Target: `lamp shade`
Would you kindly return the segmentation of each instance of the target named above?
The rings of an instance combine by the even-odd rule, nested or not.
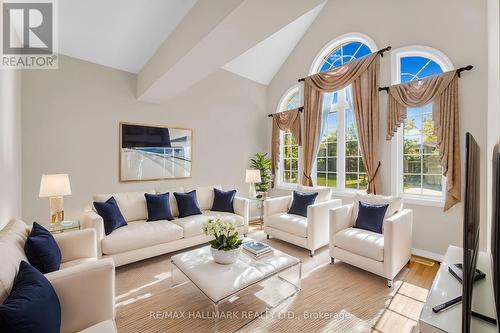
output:
[[[42,175],[40,187],[39,197],[47,197],[60,196],[71,195],[71,189],[68,174],[53,174],[51,175]]]
[[[246,172],[245,182],[248,183],[260,183],[261,181],[261,179],[260,170],[256,169],[247,169]]]

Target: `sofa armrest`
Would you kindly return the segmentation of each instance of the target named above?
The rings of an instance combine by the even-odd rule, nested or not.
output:
[[[282,197],[268,198],[264,200],[264,226],[266,223],[266,217],[272,215],[280,213],[284,213],[288,211],[290,203],[292,199],[292,196],[284,196]]]
[[[351,217],[352,215],[353,204],[349,204],[347,205],[343,205],[339,207],[329,210],[329,241],[330,255],[332,256],[334,245],[335,247],[334,239],[334,235],[340,231],[349,228],[353,226],[353,222]]]
[[[249,199],[240,197],[235,197],[233,202],[233,206],[235,214],[242,216],[244,220],[244,225],[248,227],[249,217]]]
[[[383,225],[384,245],[384,263],[387,276],[385,277],[392,279],[406,263],[407,263],[411,256],[412,240],[412,230],[413,212],[409,209],[403,209],[385,220]]]
[[[308,222],[307,227],[307,239],[309,248],[312,250],[316,249],[328,243],[329,237],[329,210],[342,206],[342,202],[339,198],[323,202],[314,204],[307,207],[307,218]]]
[[[69,232],[54,234],[54,237],[61,251],[62,257],[62,263],[67,262],[72,260],[90,258],[97,258],[97,248],[96,233],[94,229],[83,229]]]
[[[96,235],[97,251],[98,257],[102,256],[101,242],[105,235],[104,228],[104,222],[101,216],[92,210],[87,208],[84,212],[82,219],[82,229],[87,229],[91,228],[95,230]]]
[[[74,333],[106,320],[114,320],[115,316],[114,304],[115,300],[115,269],[113,259],[101,259],[76,265],[65,269],[49,273],[45,275],[55,289],[61,305],[61,333]]]

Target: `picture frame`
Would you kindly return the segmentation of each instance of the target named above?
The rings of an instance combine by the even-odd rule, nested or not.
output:
[[[192,164],[192,143],[193,133],[192,129],[178,127],[125,122],[120,122],[119,127],[119,182],[153,181],[171,179],[176,179],[191,178]]]

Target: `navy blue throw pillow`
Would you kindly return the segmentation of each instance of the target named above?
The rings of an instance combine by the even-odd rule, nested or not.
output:
[[[224,191],[214,188],[214,199],[211,211],[216,211],[234,213],[233,203],[235,195],[236,195],[236,190]]]
[[[52,234],[46,229],[38,223],[34,222],[30,233],[25,242],[24,249],[26,255],[31,265],[37,269],[43,274],[59,270],[62,258],[60,249]]]
[[[18,273],[16,277],[10,294],[0,306],[0,332],[9,333],[55,333],[60,332],[61,318],[61,306],[57,295],[54,289],[45,276],[36,269],[24,261],[21,261]]]
[[[127,225],[126,221],[121,213],[114,197],[110,197],[106,202],[93,202],[94,206],[98,214],[103,218],[104,224],[105,234],[108,235],[116,229]]]
[[[146,203],[147,203],[148,217],[147,221],[170,220],[174,219],[172,215],[169,203],[169,192],[162,194],[151,194],[145,193]]]
[[[193,215],[197,215],[202,214],[200,207],[197,200],[196,194],[196,190],[186,193],[182,193],[174,192],[175,197],[178,205],[179,213],[179,218],[181,218]]]
[[[293,191],[293,197],[292,204],[288,212],[290,214],[300,215],[306,217],[307,217],[307,207],[315,202],[317,195],[318,197],[318,192],[310,193],[306,193],[295,191]]]
[[[386,211],[389,205],[387,204],[383,204],[373,205],[361,202],[359,202],[359,206],[358,215],[354,227],[357,228],[366,230],[381,234],[383,233],[382,228]]]

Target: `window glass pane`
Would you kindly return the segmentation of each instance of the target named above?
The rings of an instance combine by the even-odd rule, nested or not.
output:
[[[423,171],[422,171],[424,174],[428,174],[441,175],[442,169],[440,165],[439,158],[439,156],[435,155],[424,155],[423,158]]]
[[[337,159],[335,158],[328,158],[328,171],[332,172],[336,172],[337,170]]]
[[[326,144],[322,143],[319,148],[318,155],[319,157],[323,157],[326,156]]]
[[[327,175],[327,177],[328,181],[327,186],[332,187],[336,187],[337,178],[337,174],[335,173],[329,172]]]
[[[297,183],[298,181],[298,172],[294,171],[292,172],[290,172],[290,180],[287,182],[292,183]]]
[[[348,188],[353,189],[357,189],[358,187],[358,175],[355,173],[347,173],[346,171],[346,182],[345,187]]]
[[[359,180],[359,189],[366,189],[368,186],[368,179],[366,173],[360,173],[358,178]]]
[[[320,186],[326,186],[326,173],[317,173],[317,184]]]
[[[358,172],[358,170],[357,157],[346,157],[346,166],[345,168],[346,172]]]
[[[366,172],[362,158],[363,157],[358,157],[359,172],[365,173]]]
[[[421,163],[422,163],[420,155],[404,155],[403,162],[404,160],[404,168],[403,172],[405,173],[412,174],[420,174],[421,172]]]
[[[296,139],[290,131],[284,131],[282,134],[282,139],[280,140],[282,147],[282,154],[280,154],[280,158],[279,171],[281,175],[281,181],[284,183],[297,183],[298,167],[298,147]],[[299,107],[299,98],[298,89],[293,91],[283,103],[282,111],[293,109]]]
[[[443,72],[439,65],[435,62],[427,58],[420,56],[409,56],[401,58],[401,82],[405,82],[423,79],[423,78],[441,73]]]
[[[423,194],[428,195],[433,195],[440,196],[442,192],[442,176],[440,175],[424,175],[423,178],[423,185],[422,183],[423,190]]]
[[[322,172],[326,171],[326,159],[324,158],[318,158],[317,161],[317,170],[318,172]]]
[[[421,189],[422,184],[421,182],[421,178],[423,178],[419,175],[404,175],[403,185],[404,191],[405,193],[414,194],[422,194]]]

